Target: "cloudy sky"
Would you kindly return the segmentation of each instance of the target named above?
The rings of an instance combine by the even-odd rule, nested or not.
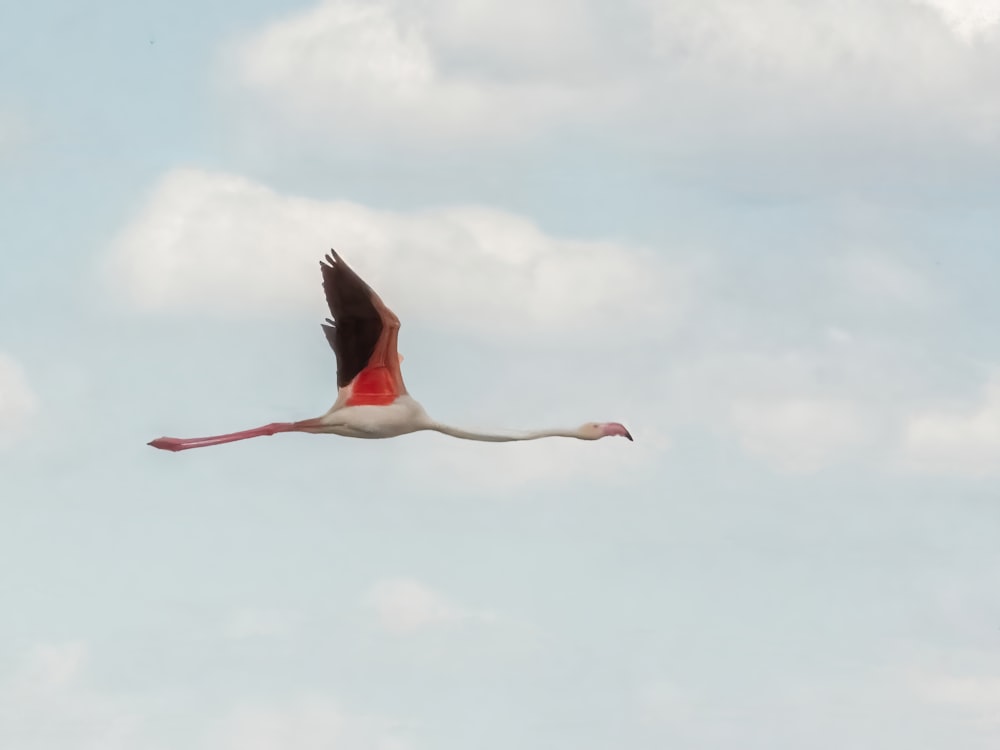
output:
[[[996,212],[1000,181],[1000,0],[543,0],[246,0],[55,1],[4,7],[0,29],[0,746],[17,750],[661,750],[993,749],[1000,743],[1000,266]],[[335,246],[401,316],[407,386],[435,417],[461,425],[527,428],[616,419],[628,425],[637,441],[470,444],[431,434],[373,442],[290,434],[173,456],[145,446],[154,436],[210,434],[321,414],[333,401],[334,361],[318,325],[324,313],[317,260]]]

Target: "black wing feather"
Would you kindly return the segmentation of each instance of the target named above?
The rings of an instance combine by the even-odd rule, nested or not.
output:
[[[382,319],[372,300],[374,292],[340,257],[334,250],[321,264],[324,291],[332,317],[322,326],[327,339],[336,356],[338,389],[345,387],[367,366],[383,328]]]

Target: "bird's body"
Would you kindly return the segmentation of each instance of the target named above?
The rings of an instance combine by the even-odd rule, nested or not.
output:
[[[375,439],[395,437],[430,428],[433,422],[419,403],[406,393],[395,398],[394,402],[384,405],[358,405],[339,407],[335,406],[326,414],[318,419],[315,427],[311,426],[305,430],[311,432],[332,434],[349,437]]]
[[[153,447],[173,451],[204,447],[283,432],[302,432],[368,439],[392,438],[419,431],[436,431],[456,438],[492,442],[524,441],[550,437],[570,437],[589,441],[612,435],[633,438],[620,423],[588,423],[578,428],[513,432],[474,432],[439,423],[430,418],[422,406],[407,393],[400,368],[402,360],[396,348],[400,322],[376,294],[334,251],[321,264],[324,289],[332,317],[323,326],[326,337],[336,356],[338,395],[335,404],[321,417],[293,422],[280,422],[238,432],[199,438],[159,438],[148,443]]]

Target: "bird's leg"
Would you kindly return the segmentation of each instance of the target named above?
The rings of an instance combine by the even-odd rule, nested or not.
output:
[[[283,432],[295,431],[299,429],[298,423],[283,422],[279,423],[273,423],[252,429],[220,435],[195,438],[184,438],[162,437],[152,441],[148,445],[162,450],[179,451],[194,448],[205,447],[257,437],[262,436],[268,436]]]

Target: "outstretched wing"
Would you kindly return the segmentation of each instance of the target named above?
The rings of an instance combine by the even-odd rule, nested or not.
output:
[[[324,291],[332,317],[323,324],[324,333],[336,356],[338,389],[351,388],[347,405],[382,405],[390,403],[398,396],[406,393],[400,370],[397,343],[400,321],[372,289],[348,266],[336,252],[332,251],[321,264]]]

